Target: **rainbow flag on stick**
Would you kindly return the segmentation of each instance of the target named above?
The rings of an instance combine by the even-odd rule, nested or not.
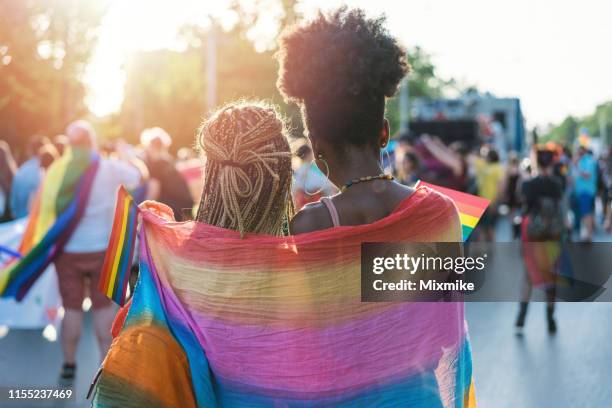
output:
[[[447,196],[453,200],[459,212],[462,229],[463,241],[466,242],[490,203],[490,201],[481,197],[469,194],[421,181],[417,182],[417,187],[421,186],[425,186],[431,189],[439,192]]]
[[[118,190],[114,221],[109,243],[106,254],[98,288],[103,293],[109,298],[119,305],[123,306],[125,302],[127,286],[129,279],[133,256],[136,236],[138,217],[138,208],[135,203],[133,198],[122,185]]]

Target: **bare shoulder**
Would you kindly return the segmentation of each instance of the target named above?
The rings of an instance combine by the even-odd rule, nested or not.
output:
[[[325,229],[333,226],[331,220],[328,210],[322,202],[314,202],[306,205],[298,212],[290,222],[290,233],[293,235]]]

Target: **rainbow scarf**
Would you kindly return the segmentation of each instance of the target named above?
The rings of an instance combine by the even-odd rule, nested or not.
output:
[[[13,297],[21,301],[33,284],[61,250],[78,224],[85,210],[92,184],[99,165],[99,156],[91,150],[72,148],[66,151],[64,155],[50,166],[35,199],[28,224],[19,251],[23,257],[10,263],[0,271],[0,296],[5,297]]]
[[[461,242],[461,223],[451,199],[422,186],[387,217],[369,225],[338,227],[290,237],[276,237],[248,234],[242,240],[237,232],[195,222],[176,223],[169,207],[148,201],[141,205],[140,276],[125,323],[107,355],[96,384],[93,405],[99,407],[295,407],[318,406],[353,407],[475,407],[470,350],[462,303],[361,303],[360,276],[360,247],[363,242],[411,241],[416,242]]]

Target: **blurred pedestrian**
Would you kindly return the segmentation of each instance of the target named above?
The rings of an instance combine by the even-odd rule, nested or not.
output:
[[[448,146],[442,142],[440,138],[425,134],[421,136],[420,141],[427,151],[432,157],[435,163],[430,162],[429,166],[433,172],[437,174],[433,182],[459,191],[466,191],[468,188],[468,161],[467,159],[468,151],[464,144],[460,142],[454,142]]]
[[[575,165],[574,178],[574,190],[576,202],[577,215],[580,220],[581,227],[580,230],[580,240],[587,242],[592,241],[594,229],[594,220],[595,202],[598,186],[597,176],[598,170],[597,162],[590,150],[583,146],[580,146],[578,152],[578,158]]]
[[[59,134],[54,137],[52,143],[54,147],[55,147],[57,151],[59,156],[61,157],[68,146],[69,145],[69,141],[65,134]]]
[[[7,142],[0,140],[0,222],[11,220],[12,216],[9,202],[9,198],[14,178],[17,171],[17,167],[14,159],[12,155],[10,147]]]
[[[404,152],[403,158],[401,162],[401,166],[398,170],[396,174],[396,179],[401,183],[408,186],[414,187],[416,183],[420,178],[420,161],[418,157],[415,152],[410,151]]]
[[[506,179],[504,183],[505,189],[504,193],[505,203],[508,207],[508,217],[512,224],[513,234],[513,238],[516,239],[520,237],[520,226],[521,222],[520,209],[520,203],[521,199],[519,190],[521,183],[521,176],[520,161],[516,152],[510,152],[506,172]]]
[[[47,170],[51,164],[61,156],[57,150],[54,144],[49,143],[44,145],[39,149],[38,154],[41,169],[43,172]]]
[[[64,358],[60,379],[68,384],[74,379],[76,372],[76,352],[82,330],[83,318],[82,304],[87,291],[91,302],[95,332],[101,355],[105,355],[111,343],[110,329],[116,310],[109,299],[97,290],[99,275],[102,268],[114,217],[116,191],[122,184],[129,189],[137,187],[141,181],[141,171],[134,158],[125,158],[121,160],[100,157],[97,151],[97,140],[95,132],[90,124],[84,121],[78,121],[69,125],[66,131],[70,144],[69,150],[74,157],[96,155],[99,159],[99,166],[92,183],[88,199],[82,217],[66,243],[62,251],[54,261],[58,276],[60,291],[65,312],[61,328],[61,341]]]
[[[38,155],[39,149],[49,141],[41,136],[33,136],[29,143],[28,150],[29,158],[20,166],[15,175],[12,186],[10,196],[10,206],[12,214],[15,218],[21,218],[27,216],[30,210],[32,200],[41,182],[41,170],[40,161]]]
[[[145,129],[141,134],[141,143],[144,148],[144,161],[147,167],[150,178],[148,182],[148,198],[159,201],[169,206],[174,212],[177,220],[187,220],[192,218],[192,211],[194,206],[194,202],[190,191],[186,181],[177,169],[174,161],[168,150],[172,142],[170,135],[163,129],[159,127]]]
[[[602,197],[604,221],[604,227],[607,232],[612,232],[612,147],[609,147],[605,155],[601,161],[601,170],[604,188],[604,193]]]
[[[479,226],[483,234],[481,239],[487,242],[493,242],[495,239],[495,228],[498,216],[498,207],[503,196],[504,169],[500,162],[498,152],[493,148],[485,145],[481,150],[481,156],[474,159],[474,165],[478,195],[490,201],[490,204],[480,221]]]
[[[556,278],[559,265],[558,261],[561,251],[560,241],[563,236],[565,228],[562,209],[562,200],[563,192],[561,182],[552,172],[554,160],[554,152],[546,149],[536,149],[533,153],[537,167],[535,176],[524,182],[522,186],[523,211],[525,215],[522,226],[523,253],[526,270],[519,313],[515,325],[519,331],[523,329],[533,285],[546,290],[547,300],[546,314],[549,333],[555,333],[557,329],[554,317]]]

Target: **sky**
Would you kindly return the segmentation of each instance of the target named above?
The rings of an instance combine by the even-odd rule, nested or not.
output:
[[[593,112],[596,106],[612,99],[612,26],[609,19],[612,14],[612,0],[404,0],[305,0],[300,7],[307,15],[322,7],[327,8],[342,4],[361,7],[374,16],[383,13],[387,16],[389,31],[408,47],[419,46],[432,55],[438,74],[443,78],[454,78],[501,97],[520,97],[528,125],[558,123],[568,115],[582,116]],[[98,46],[85,78],[89,88],[88,105],[94,113],[101,115],[119,110],[125,80],[121,64],[131,51],[177,47],[175,36],[177,28],[188,22],[205,24],[210,13],[225,17],[222,3],[199,0],[107,0],[110,6],[100,28]],[[275,0],[266,0],[272,5]]]

